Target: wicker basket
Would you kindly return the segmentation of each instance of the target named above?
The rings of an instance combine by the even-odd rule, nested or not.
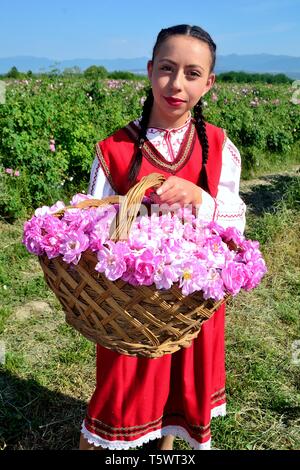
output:
[[[188,347],[200,331],[202,323],[209,318],[226,301],[228,297],[218,302],[203,299],[201,292],[196,292],[185,297],[175,283],[169,290],[157,290],[154,284],[150,286],[133,286],[120,279],[113,282],[94,269],[98,259],[94,252],[84,252],[78,265],[70,265],[64,262],[61,257],[50,259],[45,255],[39,257],[46,281],[61,303],[66,314],[66,321],[87,338],[119,353],[134,356],[153,358],[172,353],[183,347]],[[129,230],[138,210],[146,189],[159,185],[164,181],[164,176],[153,173],[134,186],[123,199],[118,216],[115,232],[111,234],[111,239],[118,240],[125,229]],[[74,207],[88,208],[117,202],[116,196],[100,200],[86,200]]]

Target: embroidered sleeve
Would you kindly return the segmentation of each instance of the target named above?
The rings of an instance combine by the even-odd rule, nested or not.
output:
[[[107,196],[114,195],[116,194],[112,188],[100,164],[97,155],[93,162],[90,175],[90,181],[88,189],[88,193],[94,196],[99,199],[101,199]]]
[[[202,204],[198,212],[198,217],[206,221],[214,220],[223,227],[233,226],[243,232],[245,228],[245,219],[246,207],[239,195],[239,188],[241,169],[241,158],[238,150],[227,136],[223,149],[222,158],[222,167],[218,189],[217,197],[214,199],[207,193],[203,191],[202,200]]]

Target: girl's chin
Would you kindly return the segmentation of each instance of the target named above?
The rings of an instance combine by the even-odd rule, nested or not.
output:
[[[178,109],[174,108],[170,109],[170,107],[167,108],[162,106],[157,109],[157,113],[153,113],[151,121],[155,122],[164,123],[164,125],[160,125],[157,127],[167,127],[168,122],[168,126],[175,127],[179,127],[185,123],[189,116],[189,110],[184,109]]]
[[[189,115],[189,111],[184,110],[186,111],[178,110],[179,109],[175,110],[171,111],[173,112],[168,113],[168,115],[170,118],[182,119],[184,125],[184,122],[188,119]]]
[[[172,116],[176,115],[177,116],[181,116],[188,115],[189,111],[187,109],[180,107],[166,107],[168,108],[164,108],[165,114],[168,115]]]

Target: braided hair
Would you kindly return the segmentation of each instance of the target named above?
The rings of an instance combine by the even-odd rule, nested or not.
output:
[[[141,119],[140,124],[140,128],[139,135],[137,141],[137,146],[138,148],[130,168],[129,173],[129,182],[135,182],[137,176],[141,166],[142,162],[142,149],[144,142],[146,138],[147,129],[154,100],[152,89],[150,88],[147,95],[146,100],[144,101]]]
[[[165,40],[174,35],[182,35],[194,37],[206,43],[209,47],[211,55],[211,60],[210,73],[213,71],[216,59],[216,45],[209,34],[201,28],[197,26],[192,26],[184,24],[162,29],[159,33],[153,49],[152,62],[153,62],[157,53],[159,48]],[[142,163],[142,148],[146,138],[147,129],[154,100],[151,88],[144,103],[142,113],[140,124],[140,129],[137,141],[137,150],[133,159],[129,172],[129,180],[132,184],[135,181]],[[201,97],[198,102],[194,107],[194,114],[195,124],[198,136],[202,149],[202,166],[198,184],[203,189],[208,191],[208,187],[206,167],[209,151],[209,145],[206,130],[205,122],[203,114],[203,105]]]
[[[196,128],[198,136],[202,149],[202,165],[200,174],[198,184],[203,190],[209,192],[208,183],[207,177],[206,166],[208,160],[209,146],[206,130],[206,126],[203,114],[203,106],[202,97],[194,107],[194,116]]]

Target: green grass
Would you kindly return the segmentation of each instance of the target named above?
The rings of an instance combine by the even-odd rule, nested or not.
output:
[[[295,178],[285,186],[280,184],[285,193],[283,200],[268,212],[255,213],[255,206],[249,209],[246,233],[249,238],[260,240],[269,271],[262,284],[252,292],[240,294],[229,304],[226,325],[227,417],[212,419],[213,447],[221,449],[300,449],[300,364],[293,362],[293,342],[300,339],[300,245],[299,180]],[[86,405],[95,387],[95,346],[66,324],[58,301],[45,285],[41,269],[35,257],[28,254],[20,242],[22,235],[22,222],[11,225],[0,221],[0,339],[6,350],[5,364],[1,365],[0,386],[0,448],[15,449],[76,449],[78,445],[80,425],[85,413]],[[181,439],[176,439],[174,447],[178,449],[189,449],[188,445]],[[268,191],[278,190],[275,183],[269,186]]]
[[[265,173],[271,173],[281,172],[283,168],[289,168],[295,165],[299,165],[300,157],[300,146],[299,142],[296,142],[290,147],[291,148],[282,155],[272,152],[268,152],[264,149],[255,149],[255,156],[256,162],[255,164],[251,163],[247,165],[243,164],[242,169],[242,178],[245,180],[250,180]],[[240,148],[241,156],[244,163],[246,158],[247,153],[247,149]]]

